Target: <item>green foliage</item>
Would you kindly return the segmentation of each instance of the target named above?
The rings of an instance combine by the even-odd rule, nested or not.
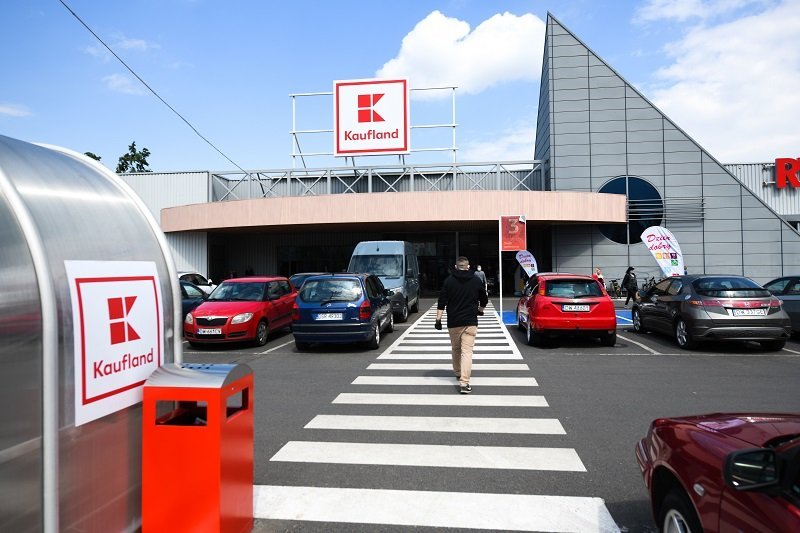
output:
[[[117,173],[152,172],[146,159],[152,154],[146,147],[139,150],[136,149],[136,143],[132,142],[129,147],[128,152],[120,157],[116,170]]]
[[[95,160],[100,161],[102,157],[95,154],[92,152],[86,152],[83,154]]]

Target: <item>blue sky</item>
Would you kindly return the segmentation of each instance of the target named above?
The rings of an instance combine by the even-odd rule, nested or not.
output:
[[[499,1],[463,0],[410,2],[201,0],[64,1],[143,78],[152,88],[237,165],[249,170],[291,167],[291,93],[331,91],[333,81],[385,75],[407,76],[412,87],[456,84],[459,161],[532,159],[545,19],[549,11],[722,162],[759,162],[800,155],[800,56],[796,30],[800,27],[800,0],[619,0]],[[58,0],[31,0],[0,3],[0,68],[0,135],[97,153],[112,170],[132,140],[151,151],[150,166],[153,171],[198,170],[234,170],[234,166],[200,138],[114,59]],[[328,98],[308,98],[298,103],[298,128],[330,129],[332,113]],[[449,122],[451,100],[413,100],[412,124]],[[411,147],[447,146],[450,142],[449,132],[414,135]],[[332,136],[318,135],[301,138],[304,151],[331,150]],[[408,162],[448,161],[448,154],[409,155]],[[341,165],[344,161],[325,157],[305,160],[309,167]]]

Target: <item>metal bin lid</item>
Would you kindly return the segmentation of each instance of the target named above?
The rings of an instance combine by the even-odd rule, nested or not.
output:
[[[170,363],[161,366],[152,373],[145,383],[145,387],[153,386],[158,387],[212,388],[222,388],[254,372],[247,364],[228,364]]]

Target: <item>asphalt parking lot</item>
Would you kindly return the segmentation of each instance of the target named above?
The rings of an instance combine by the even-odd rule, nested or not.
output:
[[[290,331],[273,332],[264,347],[234,345],[185,350],[185,361],[215,363],[241,362],[252,366],[256,377],[255,483],[259,487],[325,490],[401,491],[405,495],[463,492],[472,497],[527,495],[600,501],[612,518],[616,528],[599,527],[591,531],[655,531],[647,497],[632,451],[653,418],[709,412],[799,412],[800,400],[795,384],[800,371],[800,341],[792,338],[781,352],[764,352],[756,344],[719,343],[684,352],[667,335],[634,333],[628,325],[629,315],[623,308],[618,311],[618,343],[610,349],[591,339],[557,339],[540,348],[526,346],[523,332],[508,324],[503,335],[511,346],[510,355],[501,355],[489,338],[485,349],[496,354],[476,352],[473,392],[470,399],[511,393],[521,400],[541,399],[542,405],[466,407],[453,402],[461,398],[453,388],[428,386],[423,380],[450,380],[446,353],[433,365],[423,366],[416,343],[402,353],[397,344],[415,329],[430,328],[424,315],[436,302],[432,299],[422,301],[419,312],[385,336],[376,350],[356,346],[316,347],[305,353],[296,352]],[[504,467],[450,468],[402,463],[359,464],[359,459],[334,461],[328,448],[322,448],[323,459],[284,459],[292,446],[342,446],[355,443],[374,446],[552,447],[574,449],[586,471],[551,471],[508,465]],[[368,523],[366,518],[321,513],[312,519],[310,510],[293,510],[294,514],[258,519],[256,531],[406,531],[407,525],[435,527],[439,530],[460,530],[463,526],[442,527],[438,515],[406,510],[394,519],[390,511]],[[487,425],[485,430],[470,432],[405,431],[394,427],[336,427],[331,423],[349,417],[362,417],[369,424],[412,417],[417,424],[431,417],[468,417]],[[427,395],[454,405],[442,406],[353,405],[341,400],[342,396],[384,394],[387,390],[402,395]],[[563,434],[514,434],[502,428],[490,429],[493,420],[513,421],[526,415],[545,416],[563,426]],[[535,387],[500,383],[504,380],[535,379]],[[513,311],[516,299],[504,299],[504,311]],[[504,516],[496,516],[497,524],[483,529],[503,529]],[[429,352],[448,348],[440,342],[426,346]],[[308,493],[304,498],[323,498],[318,493]],[[493,380],[479,386],[478,378]],[[339,508],[360,508],[350,503]]]

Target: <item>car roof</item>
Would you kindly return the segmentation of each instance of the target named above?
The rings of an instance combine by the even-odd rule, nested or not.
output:
[[[229,283],[254,282],[260,282],[279,281],[283,280],[288,282],[288,278],[283,277],[279,276],[251,276],[247,277],[233,278],[222,281]]]
[[[564,273],[556,272],[545,272],[536,274],[535,277],[542,278],[568,278],[585,279],[594,280],[593,276],[581,274]]]
[[[291,275],[290,278],[298,276],[315,276],[319,275],[328,274],[327,272],[300,272]]]
[[[344,272],[342,273],[327,273],[316,275],[312,277],[307,279],[306,281],[313,279],[321,279],[332,278],[330,279],[339,278],[355,278],[366,279],[364,278],[374,275],[367,273],[354,273]]]

